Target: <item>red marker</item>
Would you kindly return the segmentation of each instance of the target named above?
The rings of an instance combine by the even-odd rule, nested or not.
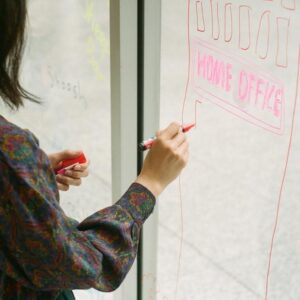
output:
[[[71,159],[63,160],[59,168],[55,169],[55,173],[64,175],[66,169],[67,170],[72,168],[76,165],[81,164],[86,162],[86,159],[84,154],[82,152],[81,155],[77,157]]]
[[[153,137],[152,137],[146,140],[139,144],[139,148],[142,152],[143,151],[150,149],[153,143],[157,137],[155,136]],[[182,126],[182,132],[187,132],[195,126],[195,123],[190,123],[192,124],[188,124],[184,126]]]

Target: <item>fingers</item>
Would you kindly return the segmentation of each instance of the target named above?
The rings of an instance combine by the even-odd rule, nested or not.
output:
[[[82,151],[65,150],[60,152],[49,154],[48,153],[48,157],[50,161],[53,168],[55,169],[60,167],[62,163],[63,160],[68,159],[74,158],[79,156],[82,152]]]
[[[185,166],[186,166],[187,163],[189,159],[189,151],[186,151],[183,156],[184,167]]]
[[[178,123],[174,122],[173,122],[165,129],[159,132],[159,131],[156,133],[160,134],[156,136],[158,137],[157,142],[158,144],[163,145],[164,148],[176,154],[177,158],[181,160],[181,156],[187,151],[188,151],[188,144],[186,134],[182,132],[181,128],[182,128]],[[187,158],[185,153],[185,155],[185,161]]]
[[[159,137],[161,135],[162,131],[163,130],[157,130],[155,135],[157,136],[155,137]]]
[[[82,181],[81,183],[81,178],[74,178],[61,175],[57,175],[56,178],[57,183],[63,185],[67,186],[74,185],[72,186],[77,186],[81,185]]]
[[[186,135],[184,133],[180,132],[172,139],[171,144],[174,149],[177,149],[180,145],[186,141]]]
[[[167,128],[161,131],[160,132],[159,136],[163,139],[171,139],[179,132],[181,128],[180,124],[176,122],[172,122]]]
[[[176,153],[178,158],[184,166],[187,164],[189,156],[189,145],[187,141],[185,141],[177,148]]]
[[[65,191],[69,190],[69,185],[77,186],[81,185],[82,181],[81,180],[82,177],[87,177],[89,174],[88,168],[90,163],[90,161],[85,162],[87,163],[77,165],[72,168],[74,169],[66,170],[64,175],[63,175],[58,174],[56,177],[56,181],[58,186],[58,190]]]
[[[71,169],[65,171],[64,175],[70,177],[79,179],[77,178],[87,177],[89,175],[89,171],[88,169],[90,162],[90,161],[85,162],[87,163],[77,165]]]
[[[68,177],[75,178],[73,179],[78,179],[83,177],[87,177],[89,175],[89,171],[88,170],[82,171],[78,171],[69,170],[65,171],[64,175]]]
[[[184,155],[187,151],[188,153],[189,147],[189,145],[187,141],[184,142],[177,148],[176,153],[180,155]]]
[[[80,151],[68,150],[64,150],[64,151],[57,153],[58,158],[59,160],[63,160],[77,157],[77,156],[81,155],[82,151],[78,150]]]
[[[68,191],[69,190],[69,186],[61,183],[57,182],[58,189],[61,191]]]
[[[90,163],[90,162],[88,159],[85,163],[79,164],[74,167],[74,170],[83,171],[84,171],[89,167]]]

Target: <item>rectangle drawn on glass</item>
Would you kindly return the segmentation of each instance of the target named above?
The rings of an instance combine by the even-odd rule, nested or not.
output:
[[[199,95],[199,99],[207,100],[213,103],[244,120],[273,133],[282,134],[284,127],[284,89],[283,84],[272,76],[255,67],[254,64],[233,55],[222,53],[222,51],[196,38],[192,42],[191,56],[192,60],[191,77],[193,90]]]

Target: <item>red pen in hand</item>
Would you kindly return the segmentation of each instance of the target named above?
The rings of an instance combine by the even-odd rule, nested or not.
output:
[[[150,149],[153,143],[157,137],[155,136],[153,137],[148,139],[144,141],[139,144],[139,150],[144,151]],[[187,132],[196,125],[194,124],[196,123],[191,123],[193,124],[189,124],[182,126],[182,132]]]
[[[58,166],[60,167],[55,169],[55,174],[59,174],[64,175],[66,169],[67,170],[72,168],[76,165],[81,164],[86,162],[86,158],[84,154],[83,153],[79,156],[71,159],[63,160],[60,166]]]

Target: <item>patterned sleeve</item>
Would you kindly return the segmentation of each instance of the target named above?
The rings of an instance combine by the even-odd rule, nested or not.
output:
[[[73,219],[66,216],[59,204],[59,195],[54,175],[47,156],[39,147],[35,138],[26,131],[11,131],[0,132],[0,220],[0,269],[24,286],[38,290],[81,289],[93,288],[103,291],[112,291],[120,285],[130,268],[136,256],[141,226],[153,210],[155,203],[155,198],[149,190],[134,182],[116,204],[94,213],[80,223]]]

